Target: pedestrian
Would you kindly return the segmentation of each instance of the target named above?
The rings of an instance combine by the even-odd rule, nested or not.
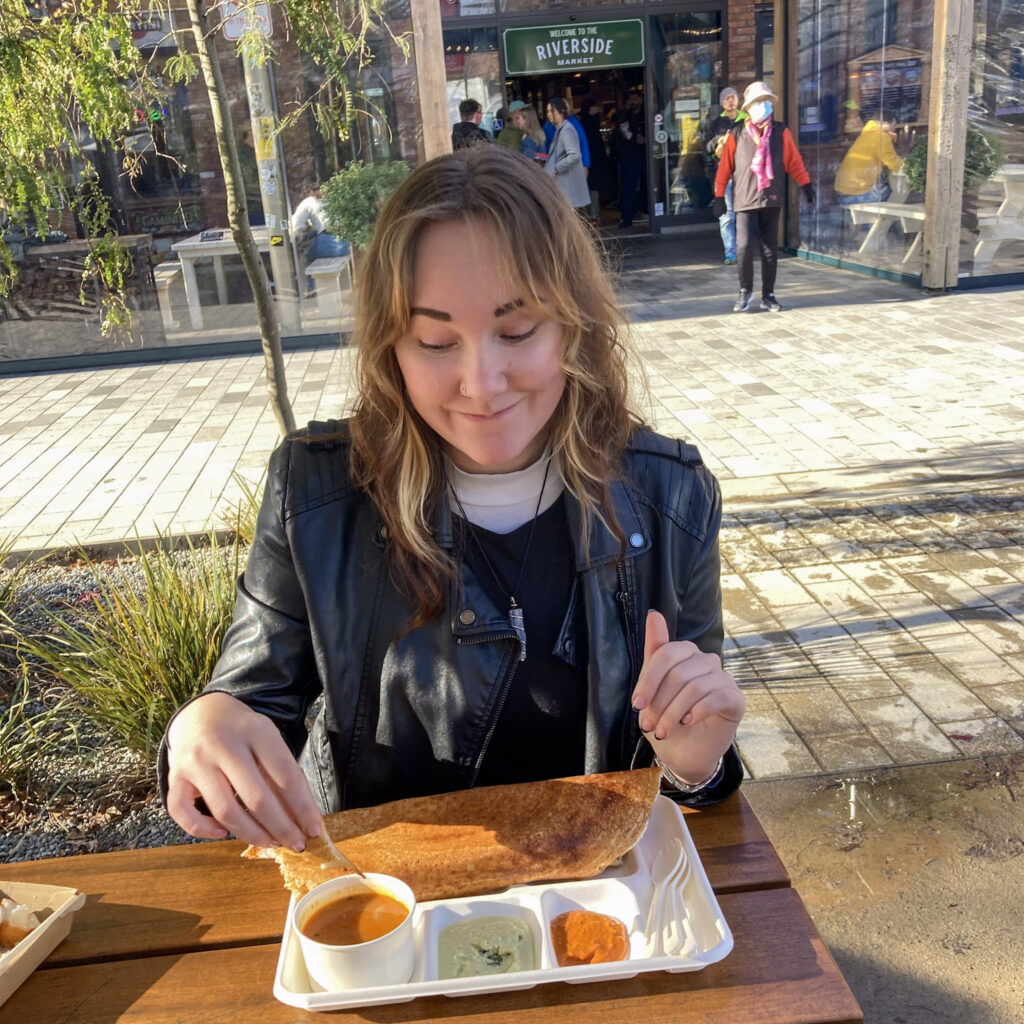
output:
[[[501,107],[496,116],[497,121],[502,125],[495,138],[495,143],[517,151],[521,149],[523,133],[516,125],[512,115],[515,102],[507,108]]]
[[[519,101],[515,101],[510,105],[510,109],[515,108],[512,113],[513,123],[519,128],[522,138],[520,152],[529,159],[539,163],[545,162],[547,158],[547,142],[535,109]]]
[[[332,258],[349,256],[350,250],[350,243],[328,232],[325,225],[321,186],[319,182],[314,182],[308,189],[308,194],[300,203],[293,213],[289,223],[289,227],[296,242],[304,267],[321,258]],[[314,281],[307,273],[305,279],[307,296],[314,294]]]
[[[721,109],[719,114],[708,122],[705,132],[705,144],[709,159],[712,165],[712,178],[715,176],[728,133],[748,115],[739,109],[739,95],[735,88],[727,87],[720,92],[719,102]],[[729,265],[736,265],[736,248],[735,215],[733,208],[733,184],[731,178],[725,191],[726,213],[719,218],[720,230],[724,251],[724,264]]]
[[[263,502],[221,655],[206,691],[177,712],[160,747],[160,779],[170,815],[192,836],[301,847],[320,830],[323,812],[487,784],[522,782],[661,764],[664,792],[689,806],[713,803],[737,789],[743,773],[733,743],[745,698],[720,663],[723,632],[718,538],[721,510],[719,487],[694,447],[643,427],[626,369],[635,358],[624,318],[587,226],[570,211],[556,185],[505,148],[478,146],[426,162],[409,175],[385,204],[357,280],[356,392],[350,420],[312,425],[283,441],[271,458]]]
[[[752,82],[745,90],[742,107],[748,118],[732,128],[727,135],[716,176],[713,212],[720,220],[727,211],[725,194],[729,181],[733,183],[733,205],[736,218],[736,239],[740,292],[733,308],[736,313],[750,310],[753,300],[753,261],[755,240],[760,253],[762,288],[760,309],[778,313],[783,308],[774,295],[777,263],[779,217],[789,174],[799,184],[808,203],[814,203],[814,188],[788,127],[773,118],[775,96],[764,82]]]
[[[620,195],[620,228],[632,227],[634,216],[646,215],[646,130],[642,96],[636,89],[628,94],[626,108],[616,117],[613,144],[618,164]]]
[[[588,145],[590,160],[588,183],[591,199],[590,214],[593,224],[600,225],[602,193],[606,195],[612,192],[612,173],[607,148],[601,131],[602,111],[600,104],[593,97],[586,97],[581,104],[579,119]]]
[[[900,171],[903,162],[893,146],[896,138],[892,122],[883,111],[879,111],[877,119],[869,118],[843,158],[835,178],[834,187],[839,204],[850,205],[863,202],[885,202],[891,197],[892,190],[885,176],[886,170],[893,173]]]
[[[578,133],[569,122],[568,104],[563,97],[553,97],[548,103],[546,111],[547,119],[555,128],[545,164],[545,169],[556,181],[571,204],[581,216],[589,217],[590,193],[582,162]]]
[[[452,130],[452,144],[453,150],[464,148],[483,143],[493,143],[493,138],[488,131],[480,127],[482,116],[482,106],[478,101],[467,98],[460,103],[459,107],[460,121],[455,123]]]

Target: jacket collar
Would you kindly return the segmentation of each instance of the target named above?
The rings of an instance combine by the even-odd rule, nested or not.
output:
[[[651,537],[625,484],[617,479],[609,485],[611,503],[617,520],[625,538],[625,554],[619,540],[606,524],[596,517],[592,519],[589,541],[589,551],[584,545],[580,521],[580,503],[568,490],[562,492],[567,505],[567,517],[575,551],[576,572],[582,572],[588,565],[595,566],[642,554],[650,549]],[[451,503],[446,489],[442,496],[435,518],[436,535],[441,548],[449,552],[454,549],[454,538]]]

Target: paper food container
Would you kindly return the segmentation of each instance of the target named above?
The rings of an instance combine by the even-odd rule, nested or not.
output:
[[[28,907],[40,920],[41,924],[13,949],[0,956],[0,1006],[4,1003],[69,933],[74,913],[84,905],[86,896],[74,888],[0,880],[0,894]]]

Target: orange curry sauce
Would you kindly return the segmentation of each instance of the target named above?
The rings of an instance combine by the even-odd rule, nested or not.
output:
[[[301,924],[301,931],[310,939],[328,945],[351,945],[374,940],[394,930],[405,920],[410,910],[402,903],[393,897],[379,892],[373,891],[347,894],[319,906],[309,914]]]

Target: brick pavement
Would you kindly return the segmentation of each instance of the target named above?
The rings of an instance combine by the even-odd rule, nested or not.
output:
[[[654,425],[695,441],[722,482],[726,511],[722,539],[728,666],[746,690],[749,709],[738,739],[747,770],[755,779],[940,761],[1024,748],[1024,452],[1020,440],[1024,415],[1024,290],[1000,289],[927,297],[898,285],[794,260],[781,262],[777,293],[787,309],[781,314],[731,314],[735,273],[721,266],[714,236],[634,240],[618,260],[617,282],[649,374]],[[212,528],[239,490],[231,474],[256,479],[277,436],[263,390],[261,358],[231,357],[0,378],[0,532],[24,551]],[[345,405],[349,352],[324,349],[288,354],[288,379],[298,421],[338,414]]]

